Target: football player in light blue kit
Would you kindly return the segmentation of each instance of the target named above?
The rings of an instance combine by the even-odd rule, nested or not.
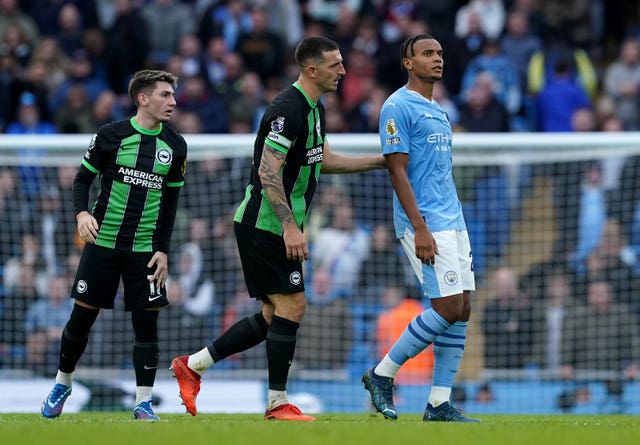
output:
[[[393,378],[403,364],[433,343],[435,359],[432,385],[423,421],[475,422],[479,421],[465,416],[450,404],[452,384],[460,364],[465,346],[467,326],[471,311],[470,291],[475,290],[475,284],[470,245],[462,210],[452,175],[452,130],[446,114],[433,97],[434,84],[443,77],[443,51],[439,42],[430,35],[415,35],[405,40],[401,46],[402,66],[408,73],[408,83],[390,96],[382,107],[379,126],[379,134],[393,188],[394,220],[396,235],[408,257],[426,295],[430,299],[431,307],[412,320],[386,356],[378,364],[363,375],[362,380],[372,399],[374,406],[387,419],[397,419],[397,413],[393,401]]]

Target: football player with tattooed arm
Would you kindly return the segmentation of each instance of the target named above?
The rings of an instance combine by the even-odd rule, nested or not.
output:
[[[280,92],[264,112],[255,142],[251,178],[234,218],[234,228],[246,284],[251,298],[257,298],[263,303],[261,311],[236,323],[208,346],[190,355],[175,358],[171,365],[180,388],[180,396],[188,412],[196,416],[196,402],[202,374],[216,362],[266,341],[268,368],[268,393],[265,419],[297,421],[313,421],[313,417],[304,414],[287,400],[286,387],[289,369],[294,356],[297,329],[305,311],[306,301],[302,262],[308,259],[309,251],[303,232],[320,173],[338,173],[361,172],[385,167],[384,156],[347,157],[332,152],[326,139],[325,128],[325,109],[320,99],[323,93],[336,92],[339,80],[345,75],[342,56],[336,43],[324,37],[313,36],[302,39],[295,51],[295,59],[301,71],[297,81]]]
[[[130,312],[135,338],[132,357],[136,378],[136,405],[133,411],[133,419],[157,421],[151,402],[159,355],[157,322],[160,308],[169,304],[165,287],[167,276],[169,246],[177,210],[179,190],[183,186],[187,152],[187,146],[183,137],[167,125],[176,104],[174,95],[177,79],[173,74],[155,69],[136,72],[129,84],[129,95],[137,109],[135,117],[103,125],[95,134],[83,159],[73,185],[73,197],[78,233],[85,244],[77,270],[71,296],[75,303],[61,338],[58,369],[54,387],[42,405],[41,412],[44,417],[54,418],[59,416],[72,390],[73,372],[87,345],[90,331],[101,309],[112,309],[121,278],[124,286],[124,309]],[[100,182],[100,191],[91,210],[87,208],[90,186],[97,175]]]

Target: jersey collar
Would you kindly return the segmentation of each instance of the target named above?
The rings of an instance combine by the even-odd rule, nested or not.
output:
[[[146,129],[137,124],[137,123],[134,118],[135,117],[131,117],[130,120],[131,125],[139,132],[146,135],[154,136],[159,135],[163,128],[163,125],[161,121],[158,129],[154,130],[152,130]]]
[[[304,96],[309,104],[312,108],[316,108],[317,107],[317,103],[311,100],[304,90],[302,88],[298,83],[297,81],[295,82],[294,82],[293,86],[301,92]]]

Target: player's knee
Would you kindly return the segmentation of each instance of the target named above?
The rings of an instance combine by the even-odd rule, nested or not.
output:
[[[90,330],[98,316],[100,311],[99,309],[94,309],[78,304],[74,304],[71,314],[64,330],[70,338],[79,338],[83,339],[89,335]]]
[[[132,323],[135,335],[135,341],[138,343],[158,343],[158,333],[157,324],[159,313],[159,311],[151,310],[132,311]]]

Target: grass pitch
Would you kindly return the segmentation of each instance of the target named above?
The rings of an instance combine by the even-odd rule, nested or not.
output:
[[[161,422],[142,422],[130,420],[130,412],[116,413],[92,413],[64,414],[58,419],[45,419],[37,414],[0,414],[0,444],[26,444],[69,445],[75,443],[95,445],[157,444],[181,444],[185,445],[206,444],[225,445],[229,444],[266,445],[333,445],[353,444],[362,445],[476,444],[499,445],[553,445],[557,444],[578,445],[640,445],[640,416],[573,416],[567,415],[545,416],[478,416],[483,422],[478,424],[423,423],[420,415],[403,415],[398,421],[384,421],[381,416],[365,415],[328,414],[318,415],[313,423],[266,421],[260,415],[246,414],[201,414],[194,418],[188,415],[163,414]]]

